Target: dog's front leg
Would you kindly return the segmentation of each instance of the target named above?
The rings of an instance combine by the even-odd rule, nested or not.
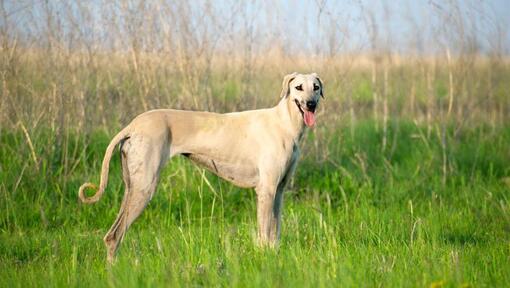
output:
[[[283,189],[277,189],[277,185],[261,185],[256,188],[257,196],[257,209],[258,231],[258,241],[259,245],[264,246],[268,245],[274,247],[279,239],[280,229],[281,211],[283,199]]]

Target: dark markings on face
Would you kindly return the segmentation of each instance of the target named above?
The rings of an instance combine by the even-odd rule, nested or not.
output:
[[[314,81],[312,81],[312,83],[313,93],[310,95],[312,99],[317,103],[319,102],[318,100],[320,99],[315,99],[315,95],[318,95],[315,93],[319,93],[319,95],[323,97],[321,88],[322,84],[319,79],[317,79],[318,83],[317,83]],[[295,87],[293,88],[298,91],[303,92],[305,88],[303,86],[307,84],[302,83],[296,86],[295,86],[297,83],[291,86]],[[295,101],[302,101],[304,104],[304,101],[302,100],[295,99]],[[291,81],[294,80],[293,78]]]

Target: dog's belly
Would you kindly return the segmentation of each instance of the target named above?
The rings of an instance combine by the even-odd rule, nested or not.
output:
[[[196,164],[212,172],[222,178],[240,187],[247,188],[255,187],[259,181],[259,174],[257,168],[250,165],[245,164],[241,161],[233,162],[217,159],[211,157],[206,155],[198,154],[184,153],[183,155]]]

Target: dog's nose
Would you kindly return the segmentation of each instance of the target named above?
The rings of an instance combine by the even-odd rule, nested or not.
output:
[[[315,109],[317,105],[317,102],[315,101],[307,101],[306,104],[307,109],[313,112]]]

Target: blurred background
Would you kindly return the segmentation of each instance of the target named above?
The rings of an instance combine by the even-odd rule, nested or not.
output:
[[[482,118],[492,124],[507,120],[510,110],[508,57],[510,38],[508,13],[510,4],[505,0],[483,1],[362,1],[331,1],[325,0],[291,1],[54,1],[23,0],[19,1],[1,1],[0,11],[1,75],[0,126],[15,127],[22,123],[28,131],[43,124],[59,131],[69,128],[88,131],[98,128],[117,128],[124,125],[137,114],[149,109],[166,107],[223,112],[266,107],[277,103],[282,76],[294,71],[319,73],[326,84],[326,100],[322,114],[323,122],[334,125],[368,117],[384,126],[390,117],[405,117],[428,125],[440,119],[461,123]]]

